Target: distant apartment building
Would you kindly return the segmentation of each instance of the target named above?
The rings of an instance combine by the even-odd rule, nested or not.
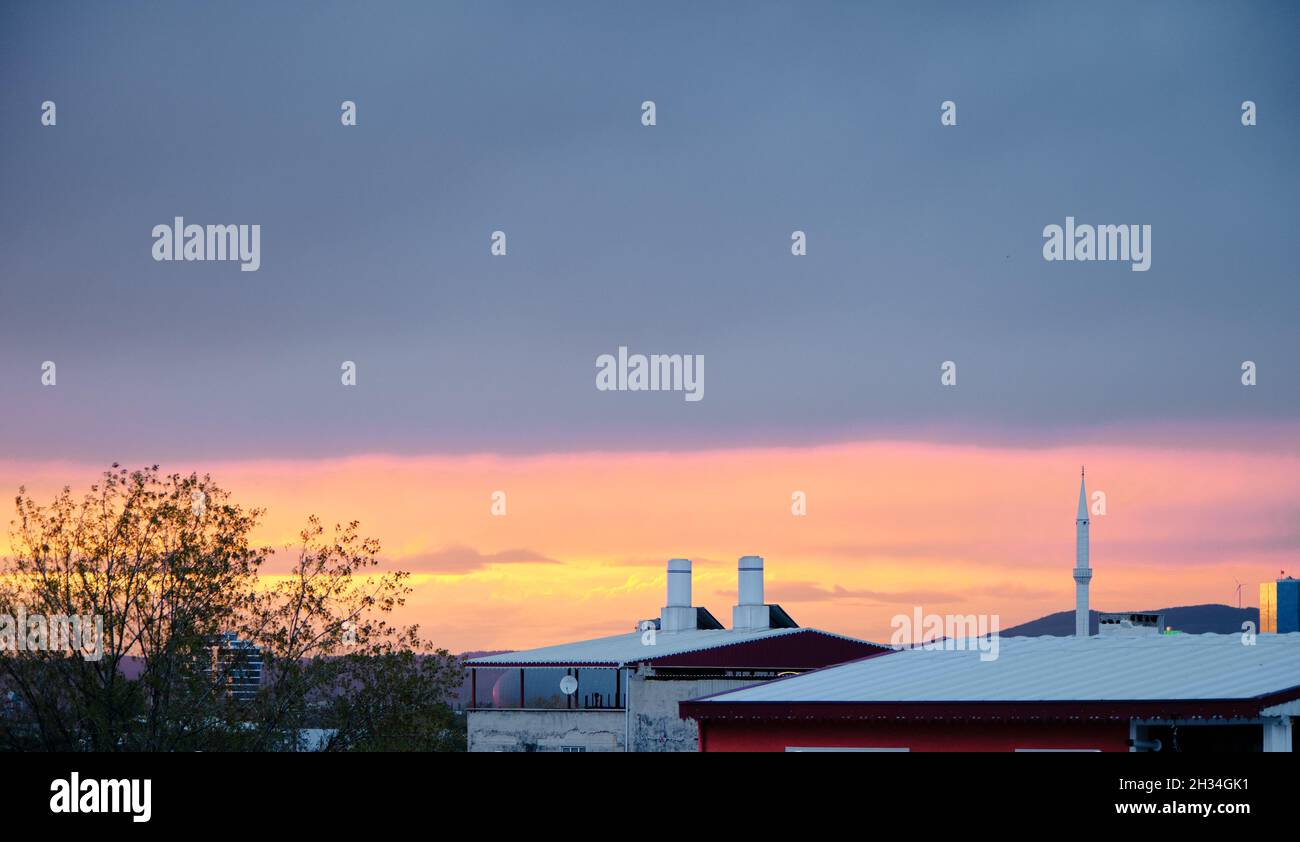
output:
[[[1166,630],[1164,614],[1158,613],[1119,612],[1121,613],[1100,613],[1098,619],[1098,632],[1100,637],[1148,637],[1162,634]]]
[[[738,604],[733,608],[731,629],[726,628],[705,608],[692,605],[692,566],[686,558],[668,562],[667,602],[656,619],[640,621],[633,632],[606,637],[467,660],[472,702],[467,714],[469,751],[695,751],[700,743],[696,722],[678,717],[678,702],[698,696],[729,690],[890,651],[887,647],[798,625],[779,605],[764,603],[763,558],[746,555],[738,562]]]
[[[1281,634],[1300,631],[1300,580],[1290,576],[1260,585],[1260,633]]]
[[[225,684],[227,694],[239,701],[247,701],[255,696],[261,684],[263,660],[261,649],[251,642],[243,640],[233,633],[223,633],[215,637],[210,643],[202,671],[211,681]]]

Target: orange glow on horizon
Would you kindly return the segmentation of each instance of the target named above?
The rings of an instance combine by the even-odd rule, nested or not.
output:
[[[1294,453],[1099,445],[1075,448],[968,447],[930,443],[862,442],[803,448],[752,448],[671,453],[587,453],[527,456],[365,456],[304,461],[232,461],[199,466],[163,465],[165,472],[207,472],[242,504],[268,509],[255,538],[266,545],[292,544],[311,512],[328,524],[353,520],[383,544],[384,567],[411,570],[414,592],[399,619],[420,624],[423,636],[453,651],[522,648],[630,631],[638,619],[656,616],[664,600],[664,562],[675,555],[694,559],[694,600],[729,625],[739,555],[758,554],[767,558],[767,600],[782,604],[800,624],[874,640],[889,640],[891,617],[920,606],[928,613],[998,613],[1002,628],[1072,606],[1073,539],[1079,463],[1087,463],[1089,492],[1104,491],[1108,511],[1092,523],[1093,607],[1106,611],[1234,601],[1234,578],[1248,584],[1247,595],[1295,558],[1299,459]],[[78,493],[97,479],[102,467],[66,463],[0,462],[0,486],[12,493],[21,484],[41,503],[67,483]],[[807,516],[791,515],[791,494],[807,494]],[[507,514],[491,515],[492,492],[505,491]]]

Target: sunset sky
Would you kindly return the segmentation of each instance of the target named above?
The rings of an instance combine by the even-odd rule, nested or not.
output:
[[[331,522],[355,518],[383,541],[385,568],[411,570],[416,591],[402,618],[420,623],[431,639],[454,650],[526,647],[630,630],[637,619],[655,616],[664,601],[666,560],[677,555],[694,559],[695,600],[727,623],[736,597],[736,559],[748,553],[766,556],[769,601],[781,604],[802,624],[887,642],[891,616],[913,612],[998,614],[1002,628],[1071,606],[1077,464],[1089,460],[1090,492],[1104,491],[1108,513],[1092,518],[1093,605],[1101,610],[1139,610],[1202,602],[1234,603],[1236,580],[1246,584],[1244,604],[1257,605],[1258,583],[1295,563],[1298,535],[1300,455],[1280,439],[1294,440],[1295,430],[1279,430],[1273,442],[1210,446],[1188,439],[1157,444],[1018,449],[917,442],[850,443],[800,448],[747,448],[676,453],[576,453],[529,456],[360,456],[334,460],[229,462],[205,466],[241,500],[270,510],[257,538],[270,545],[289,544],[312,511]],[[60,482],[93,477],[92,465],[0,463],[0,480],[11,488],[23,477],[34,494],[50,496]],[[506,492],[506,516],[490,514],[492,492]],[[807,516],[790,513],[794,490],[807,494]]]
[[[407,617],[451,650],[526,647],[624,631],[662,606],[666,559],[693,558],[697,601],[729,622],[738,555],[765,556],[769,596],[802,624],[887,641],[891,615],[913,611],[997,613],[1005,626],[1071,607],[1075,502],[1080,464],[1109,507],[1093,524],[1093,607],[1114,611],[1235,600],[1235,579],[1255,605],[1260,581],[1300,565],[1300,337],[1295,223],[1300,216],[1300,112],[1296,105],[1300,8],[1289,3],[1002,4],[753,3],[742,21],[723,4],[349,4],[74,4],[0,6],[0,231],[0,490],[49,497],[65,483],[84,490],[112,462],[209,473],[243,502],[269,509],[258,540],[289,542],[310,513],[360,524],[383,544],[385,562],[417,573]],[[150,229],[179,216],[200,224],[261,224],[261,269],[242,273],[236,264],[154,262]],[[1043,261],[1042,229],[1065,221],[1152,225],[1152,268]],[[597,392],[595,359],[624,345],[639,353],[703,354],[706,394]],[[939,126],[941,101],[957,102],[958,125]],[[508,255],[489,255],[491,231],[509,234]],[[340,101],[357,102],[358,125],[340,125]],[[1241,101],[1257,102],[1258,125],[1241,126]],[[808,255],[790,255],[794,229],[808,232]],[[943,361],[958,363],[958,385],[939,385]],[[642,101],[657,102],[658,125],[640,125]],[[807,492],[808,516],[791,515],[791,492]],[[357,362],[357,386],[340,384],[342,361]],[[1244,360],[1258,364],[1258,386],[1240,384]],[[40,125],[45,100],[58,103],[57,126]],[[495,490],[507,493],[507,516],[489,514]],[[45,360],[58,363],[57,386],[40,383]]]

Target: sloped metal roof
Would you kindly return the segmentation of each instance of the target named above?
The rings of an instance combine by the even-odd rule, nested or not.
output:
[[[652,646],[643,642],[643,632],[637,632],[477,658],[466,661],[467,666],[576,665],[622,666],[650,661],[663,657],[726,647],[791,635],[816,634],[861,643],[856,639],[808,628],[780,628],[749,631],[737,631],[725,629],[693,630],[655,633]]]
[[[1121,638],[1032,637],[1000,639],[997,660],[981,661],[979,651],[905,650],[698,699],[695,703],[768,703],[1013,702],[1207,700],[1251,699],[1300,686],[1300,633],[1255,636],[1255,645],[1243,645],[1242,635],[1173,635]]]

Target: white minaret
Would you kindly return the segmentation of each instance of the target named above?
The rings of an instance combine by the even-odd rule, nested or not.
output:
[[[1089,588],[1092,575],[1089,562],[1089,517],[1083,469],[1081,467],[1081,480],[1076,525],[1076,563],[1073,575],[1076,586],[1075,637],[1089,637]]]

